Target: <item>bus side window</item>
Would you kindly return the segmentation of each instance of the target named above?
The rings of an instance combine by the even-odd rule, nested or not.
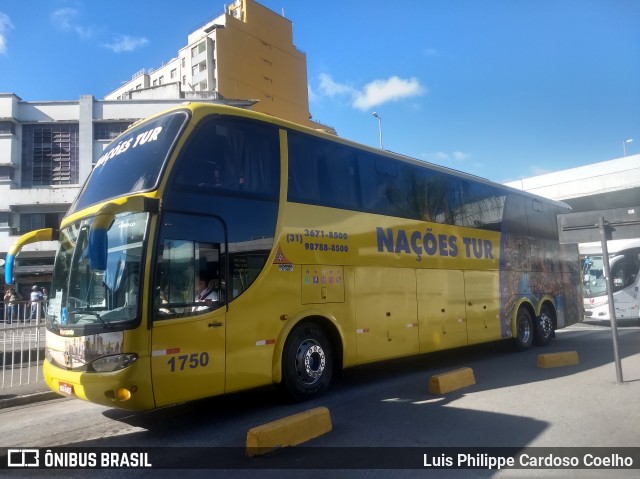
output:
[[[194,215],[178,213],[165,213],[162,218],[161,237],[156,261],[155,278],[153,286],[155,320],[204,314],[223,305],[225,297],[220,290],[224,279],[222,275],[224,270],[222,266],[224,260],[222,250],[224,243],[224,232],[220,219],[206,215]],[[213,300],[205,305],[204,299]],[[207,288],[202,287],[201,280]]]
[[[638,272],[631,259],[627,256],[616,263],[612,268],[611,275],[613,279],[613,289],[616,291],[623,289],[633,284],[637,277]]]
[[[212,135],[202,135],[192,142],[178,171],[176,183],[180,185],[215,188],[237,188],[231,179],[233,162],[230,156],[229,146],[225,137],[216,135],[212,131]],[[208,141],[196,141],[205,137]]]

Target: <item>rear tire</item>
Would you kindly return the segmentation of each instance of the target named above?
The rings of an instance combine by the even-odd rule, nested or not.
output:
[[[320,396],[329,386],[333,372],[333,353],[331,344],[323,329],[315,323],[307,322],[296,326],[291,332],[285,343],[283,354],[283,386],[288,395],[297,401],[306,401]]]
[[[547,306],[543,306],[541,309],[540,316],[536,320],[534,341],[537,346],[547,346],[554,336],[554,318],[553,314]]]
[[[515,339],[514,346],[517,351],[524,351],[530,348],[533,342],[534,336],[534,326],[531,314],[527,308],[520,308],[518,311],[516,321],[516,327],[517,335]]]

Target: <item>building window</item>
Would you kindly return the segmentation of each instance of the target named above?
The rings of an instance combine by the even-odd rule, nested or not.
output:
[[[158,80],[158,82],[160,85],[164,83],[164,76],[160,76]]]
[[[208,81],[204,80],[199,83],[199,90],[202,91],[206,91],[207,89],[207,82]]]
[[[12,181],[13,179],[13,167],[9,166],[5,166],[4,165],[0,166],[0,181]]]
[[[34,213],[32,214],[20,214],[20,234],[23,234],[32,231],[44,228],[59,228],[60,223],[65,213]]]
[[[61,123],[46,125],[24,125],[22,143],[22,187],[77,184],[79,180],[79,147],[79,125],[75,123]]]
[[[186,84],[186,77],[184,74],[182,77],[182,85],[185,86]]]
[[[181,61],[181,67],[184,69],[186,65],[185,62],[185,58],[183,57]]]
[[[191,58],[195,57],[206,50],[206,45],[205,41],[204,41],[199,44],[191,49]]]
[[[129,122],[102,122],[94,124],[94,140],[103,141],[110,141],[114,139],[127,129],[131,123]]]
[[[172,69],[170,73],[170,78],[173,79],[177,77],[177,69]]]
[[[206,60],[204,60],[192,67],[192,76],[196,75],[200,72],[206,71],[207,67],[207,63]]]
[[[13,167],[10,166],[0,165],[0,181],[12,181],[13,179]]]
[[[198,43],[195,47],[194,46],[191,50],[191,58],[192,58],[196,57],[207,49],[207,45],[206,41]]]
[[[14,135],[15,133],[15,127],[14,123],[6,121],[0,121],[0,135]]]

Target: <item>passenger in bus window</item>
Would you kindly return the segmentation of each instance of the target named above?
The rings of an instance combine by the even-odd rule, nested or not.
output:
[[[614,266],[612,275],[613,277],[613,282],[614,290],[619,290],[624,288],[632,284],[632,279],[636,279],[633,273],[633,268],[627,258],[625,258],[619,262]]]
[[[169,302],[168,297],[166,291],[162,288],[159,285],[156,289],[156,295],[155,300],[156,304],[156,308],[159,313],[166,314],[170,314],[173,312],[168,308]]]
[[[201,277],[198,282],[198,292],[195,299],[195,302],[200,303],[205,303],[205,306],[198,306],[193,308],[193,311],[202,311],[213,307],[213,305],[219,301],[219,297],[217,289],[215,287],[216,283],[215,280],[207,281],[206,278]]]

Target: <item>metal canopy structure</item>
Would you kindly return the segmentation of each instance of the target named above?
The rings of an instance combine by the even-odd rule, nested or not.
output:
[[[617,383],[622,383],[623,379],[618,348],[617,322],[616,318],[612,284],[610,282],[610,268],[607,242],[610,240],[629,239],[640,237],[640,206],[566,214],[560,214],[557,219],[560,243],[580,243],[601,241],[604,267],[613,340],[613,344],[617,378]]]

